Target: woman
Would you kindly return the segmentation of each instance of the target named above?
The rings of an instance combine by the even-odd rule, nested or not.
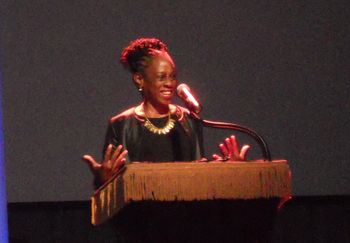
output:
[[[95,186],[100,186],[120,170],[125,163],[136,161],[160,162],[171,161],[189,161],[200,160],[203,156],[202,129],[200,124],[193,118],[188,110],[182,107],[172,104],[172,100],[177,86],[176,73],[176,68],[166,45],[160,40],[153,38],[142,38],[131,42],[123,51],[121,55],[121,64],[131,72],[133,82],[141,93],[143,101],[140,105],[131,108],[110,119],[105,142],[103,162],[99,163],[91,155],[84,155],[83,158],[88,164],[95,177]],[[228,158],[232,160],[244,160],[249,146],[245,144],[240,151],[234,136],[225,139],[225,143],[219,145],[223,156],[213,155],[216,160]]]

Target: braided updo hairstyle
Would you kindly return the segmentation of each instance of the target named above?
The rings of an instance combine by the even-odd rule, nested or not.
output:
[[[156,38],[141,38],[130,42],[128,46],[122,51],[120,61],[122,65],[132,73],[141,72],[145,68],[146,68],[148,64],[152,57],[156,55],[156,51],[163,51],[168,52],[168,49],[165,43],[160,40]]]

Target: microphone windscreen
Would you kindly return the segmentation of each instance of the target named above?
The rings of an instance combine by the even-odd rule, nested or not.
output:
[[[186,105],[189,109],[197,114],[199,114],[202,108],[198,101],[197,100],[191,92],[189,86],[183,83],[177,86],[177,95],[184,101]]]

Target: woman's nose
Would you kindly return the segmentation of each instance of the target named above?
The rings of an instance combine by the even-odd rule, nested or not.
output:
[[[176,87],[177,81],[176,79],[170,77],[166,79],[165,85],[169,87]]]

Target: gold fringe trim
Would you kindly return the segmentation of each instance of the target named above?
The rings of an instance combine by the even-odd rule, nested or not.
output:
[[[286,160],[284,160],[269,162],[240,162],[226,163],[222,162],[202,163],[137,163],[129,164],[123,174],[117,177],[92,197],[91,205],[92,211],[92,224],[97,225],[116,214],[125,204],[131,201],[153,200],[158,201],[185,201],[204,200],[227,199],[252,199],[278,197],[283,199],[291,196],[291,177],[289,167]]]

